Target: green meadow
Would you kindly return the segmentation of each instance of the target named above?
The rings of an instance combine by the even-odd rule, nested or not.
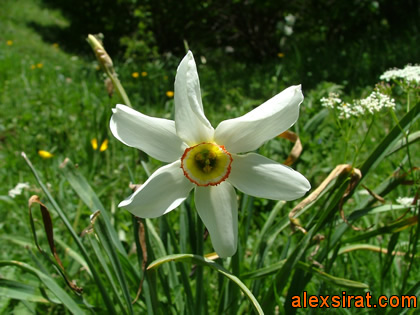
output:
[[[0,1],[0,226],[0,314],[316,314],[323,310],[336,314],[417,314],[420,293],[419,156],[420,77],[417,35],[405,34],[382,47],[372,45],[361,55],[359,46],[348,46],[346,52],[329,67],[327,60],[335,57],[314,52],[311,60],[303,46],[295,46],[260,62],[236,58],[223,49],[198,48],[196,53],[193,42],[181,43],[195,54],[205,114],[214,127],[226,119],[242,116],[291,85],[301,84],[304,97],[297,122],[284,134],[264,143],[256,152],[279,163],[285,163],[306,177],[312,189],[298,200],[286,201],[257,198],[238,191],[238,249],[232,257],[220,258],[216,255],[209,235],[196,210],[193,193],[176,209],[154,219],[139,218],[117,205],[134,191],[130,184],[143,184],[151,174],[165,164],[117,140],[109,130],[112,108],[129,100],[133,108],[148,116],[174,119],[174,83],[177,67],[187,51],[171,53],[156,52],[147,60],[120,53],[106,45],[107,29],[103,30],[106,48],[113,62],[111,78],[86,41],[71,50],[65,38],[49,39],[45,30],[65,30],[72,22],[59,10],[46,6],[39,0]],[[328,297],[329,309],[317,302],[315,308],[305,307],[310,295]],[[389,78],[379,77],[395,66],[402,70],[409,63],[414,69],[398,72]],[[366,293],[376,307],[360,309],[356,306],[367,306]],[[115,80],[120,81],[127,97],[122,97]],[[380,305],[380,296],[387,296],[387,304]],[[399,59],[398,48],[407,59]],[[348,296],[355,296],[346,306]],[[339,297],[335,306],[332,298]]]

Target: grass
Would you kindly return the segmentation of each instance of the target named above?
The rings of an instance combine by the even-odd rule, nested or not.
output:
[[[0,203],[2,252],[0,258],[0,308],[3,313],[77,312],[112,313],[170,313],[182,314],[251,313],[254,305],[238,289],[245,285],[267,313],[307,313],[290,307],[291,297],[302,293],[328,295],[371,293],[375,300],[380,295],[419,294],[418,205],[411,209],[397,205],[397,197],[418,195],[418,141],[388,156],[384,156],[404,135],[418,130],[418,89],[411,92],[411,114],[407,114],[407,94],[397,85],[391,91],[397,102],[395,114],[398,125],[389,112],[377,114],[364,145],[360,148],[370,124],[370,119],[339,121],[321,107],[319,99],[341,88],[333,83],[320,82],[314,90],[304,90],[305,98],[299,119],[292,130],[298,133],[303,145],[303,152],[293,166],[310,180],[314,191],[338,164],[352,163],[356,148],[361,150],[353,166],[364,171],[362,181],[358,186],[353,172],[344,172],[328,185],[317,200],[299,212],[298,221],[307,233],[291,229],[288,214],[300,201],[284,203],[240,195],[239,234],[239,252],[230,259],[209,261],[200,256],[213,252],[210,240],[202,240],[203,227],[193,207],[194,201],[190,198],[178,209],[160,218],[138,222],[126,211],[117,208],[117,204],[130,193],[128,182],[143,183],[149,173],[162,165],[123,145],[111,136],[108,126],[112,107],[121,102],[116,94],[108,95],[104,84],[105,76],[98,70],[94,56],[71,56],[53,43],[44,42],[33,28],[34,23],[65,28],[68,22],[63,20],[59,12],[43,9],[36,0],[2,1],[0,5],[0,77],[0,102],[3,106],[0,122]],[[283,69],[292,67],[285,58],[274,67],[260,66],[250,67],[236,62],[219,69],[207,55],[208,63],[198,65],[206,114],[215,127],[220,121],[244,114],[287,86],[298,83],[295,78],[283,76]],[[172,91],[176,67],[182,55],[141,65],[114,59],[117,72],[135,109],[152,116],[172,118],[174,102],[165,92]],[[67,277],[85,289],[82,296],[71,291],[50,254],[39,255],[33,240],[27,205],[29,196],[37,194],[51,214],[55,243]],[[259,149],[260,153],[282,163],[294,144],[276,137]],[[33,222],[40,246],[48,253],[48,243],[43,220],[35,204]],[[160,259],[146,274],[140,298],[131,306],[143,274],[142,267],[147,253],[147,264]],[[364,86],[342,96],[349,99],[365,97],[373,88]],[[91,223],[90,215],[99,208],[101,212],[93,233],[80,236]],[[30,187],[14,198],[8,197],[8,190],[23,182],[28,182]],[[94,137],[100,143],[109,138],[109,148],[104,151],[94,150],[90,144]],[[361,184],[385,198],[384,206],[368,194]],[[349,223],[362,229],[355,231],[340,217],[340,204]],[[38,154],[39,149],[53,153],[53,158],[43,159]],[[360,313],[356,308],[336,310],[341,313]],[[20,152],[25,152],[33,167],[32,171]],[[146,76],[132,77],[134,72],[147,72]],[[60,167],[67,156],[72,162]],[[356,185],[347,191],[351,180]]]

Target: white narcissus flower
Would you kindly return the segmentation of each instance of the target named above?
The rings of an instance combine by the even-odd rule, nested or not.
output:
[[[220,257],[228,257],[233,255],[237,249],[238,217],[238,209],[236,193],[234,187],[247,194],[258,197],[279,200],[293,200],[303,196],[310,188],[310,184],[304,176],[288,167],[255,153],[237,154],[255,150],[268,140],[287,130],[296,122],[303,97],[300,86],[293,86],[288,88],[245,115],[234,119],[223,121],[214,129],[204,114],[197,70],[192,53],[188,52],[178,67],[175,82],[175,121],[147,116],[124,105],[116,105],[110,123],[110,128],[114,136],[125,144],[143,151],[155,159],[169,163],[155,171],[141,187],[119,205],[137,216],[144,218],[155,218],[167,213],[179,206],[194,188],[196,208],[200,217],[209,231],[214,248]]]

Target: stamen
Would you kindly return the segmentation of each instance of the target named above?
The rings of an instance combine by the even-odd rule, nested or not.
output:
[[[206,165],[203,169],[204,172],[206,173],[210,173],[212,168],[210,165]]]

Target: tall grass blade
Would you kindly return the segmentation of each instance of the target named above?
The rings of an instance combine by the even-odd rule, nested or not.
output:
[[[7,266],[14,266],[19,268],[36,276],[69,310],[74,314],[79,315],[77,314],[83,315],[85,313],[73,299],[49,276],[37,269],[23,262],[17,261],[0,261],[0,267]]]
[[[83,244],[62,210],[42,181],[33,165],[24,152],[22,152],[22,156],[31,170],[38,183],[61,219],[75,241],[91,271],[97,286],[102,296],[104,302],[109,312],[116,312],[114,305],[110,297],[109,297],[107,288],[105,288],[103,283],[97,270],[95,265],[91,259],[89,253]]]
[[[360,168],[363,177],[362,177],[361,181],[365,178],[369,171],[375,168],[386,156],[388,152],[390,152],[397,142],[401,134],[402,133],[409,128],[409,126],[415,122],[420,116],[420,101],[409,111],[387,135],[379,144],[371,154],[365,161]]]
[[[34,286],[22,283],[17,281],[5,279],[0,279],[0,294],[3,298],[7,298],[19,300],[23,300],[31,302],[40,303],[50,303],[50,301],[41,295],[38,288]],[[53,299],[55,304],[61,304],[61,300],[57,300]]]
[[[156,260],[149,265],[147,269],[150,270],[155,269],[165,263],[173,261],[178,262],[187,262],[194,263],[209,267],[215,270],[235,283],[236,283],[243,292],[251,302],[255,310],[259,314],[263,314],[262,308],[251,292],[243,283],[239,278],[232,274],[224,268],[218,264],[213,261],[201,256],[190,254],[177,254],[175,255],[170,255]]]
[[[131,314],[133,311],[131,302],[132,298],[130,295],[120,259],[127,259],[127,255],[119,239],[115,230],[110,221],[109,215],[100,201],[96,194],[83,176],[77,171],[72,162],[67,158],[60,166],[66,178],[75,191],[85,203],[92,211],[100,210],[100,214],[98,222],[95,227],[95,230],[99,237],[112,266],[120,287],[121,287],[125,301],[126,308]],[[118,256],[115,249],[117,249],[123,256]],[[99,255],[101,252],[97,252]]]
[[[111,223],[108,211],[104,207],[94,191],[82,174],[77,170],[72,161],[66,158],[64,162],[60,165],[60,169],[74,190],[93,213],[98,210],[102,211],[101,212],[101,217],[102,217],[113,244],[121,253],[126,254],[126,253],[120,241],[116,232]]]

